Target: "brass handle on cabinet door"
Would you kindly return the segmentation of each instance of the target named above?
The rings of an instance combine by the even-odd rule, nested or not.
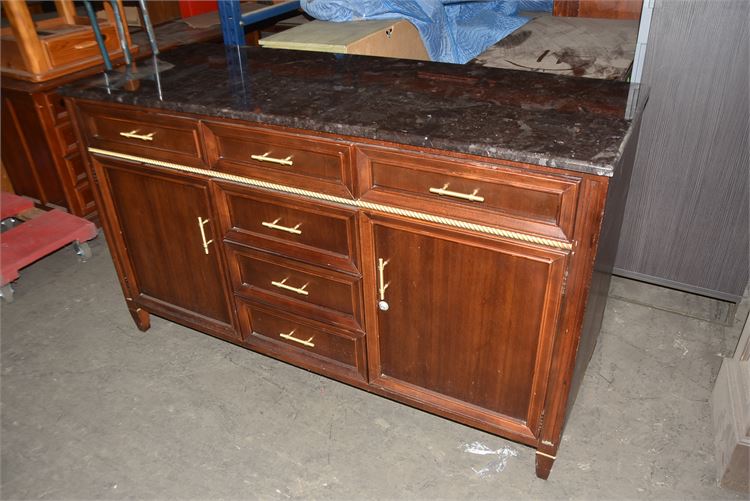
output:
[[[472,193],[468,194],[459,192],[452,191],[447,189],[449,185],[447,182],[442,188],[435,188],[433,187],[429,188],[429,192],[432,193],[443,196],[447,196],[461,199],[466,200],[478,202],[484,202],[484,197],[477,195],[479,189],[475,189]]]
[[[205,228],[204,227],[209,221],[209,219],[203,219],[202,217],[198,217],[198,222],[202,240],[202,244],[205,254],[209,254],[208,245],[212,243],[214,239],[206,240]]]
[[[153,141],[153,137],[155,134],[155,132],[151,132],[147,134],[138,134],[138,129],[127,132],[120,132],[119,135],[130,139],[136,139],[146,141]]]
[[[292,166],[293,164],[292,156],[291,155],[284,158],[275,158],[269,156],[270,152],[265,153],[261,155],[254,154],[250,156],[252,159],[263,162],[267,162],[279,164],[281,165]]]
[[[384,270],[390,260],[385,260],[382,258],[378,258],[378,269],[379,297],[378,308],[383,311],[387,311],[389,308],[389,304],[385,300],[385,291],[390,286],[390,282],[386,283],[384,277]]]
[[[302,231],[298,229],[301,225],[300,223],[293,227],[288,227],[276,224],[282,219],[278,218],[271,222],[262,222],[262,225],[269,228],[278,230],[283,231],[294,234],[302,234]]]
[[[276,287],[291,291],[301,295],[305,295],[305,296],[309,295],[309,291],[305,290],[309,283],[304,284],[302,287],[297,288],[286,284],[288,278],[286,278],[281,281],[272,281],[271,284]]]
[[[315,336],[311,336],[308,340],[303,340],[295,337],[292,335],[296,332],[296,328],[288,333],[280,333],[279,336],[284,339],[295,342],[309,347],[313,347],[316,345],[312,342]]]

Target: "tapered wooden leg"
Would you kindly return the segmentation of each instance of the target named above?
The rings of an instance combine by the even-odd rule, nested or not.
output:
[[[143,332],[147,331],[150,327],[150,316],[148,312],[140,308],[135,309],[131,309],[130,312],[133,319],[138,329]]]
[[[548,479],[551,469],[556,458],[537,451],[536,456],[536,474],[538,478],[546,480]]]

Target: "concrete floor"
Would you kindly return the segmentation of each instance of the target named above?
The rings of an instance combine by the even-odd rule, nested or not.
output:
[[[730,312],[727,304],[621,279],[614,280],[602,334],[579,396],[549,481],[538,480],[534,474],[534,450],[343,385],[157,318],[148,334],[137,331],[127,311],[102,236],[93,241],[94,258],[80,264],[71,249],[65,249],[23,270],[13,304],[2,304],[1,432],[1,498],[6,499],[111,499],[386,498],[534,498],[743,499],[740,494],[720,489],[715,481],[709,396],[722,356],[732,354],[749,301],[742,302],[732,326],[721,325]],[[462,446],[477,441],[492,449],[512,448],[504,471],[483,476],[474,473],[497,457],[468,454]]]

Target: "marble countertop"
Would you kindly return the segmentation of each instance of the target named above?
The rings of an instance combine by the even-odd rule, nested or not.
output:
[[[63,95],[203,115],[230,118],[458,152],[610,176],[647,98],[642,88],[625,83],[483,67],[475,64],[459,65],[372,57],[246,47],[229,48],[216,44],[186,46],[138,63],[137,69],[124,73],[122,69],[81,80],[60,89]]]

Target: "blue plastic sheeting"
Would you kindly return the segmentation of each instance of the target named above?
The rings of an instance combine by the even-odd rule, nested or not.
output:
[[[419,31],[431,60],[463,64],[474,58],[490,46],[525,24],[529,19],[517,15],[520,4],[552,4],[550,0],[369,0],[301,0],[301,7],[314,18],[327,21],[346,21],[403,18],[409,20]]]
[[[519,0],[518,10],[523,11],[541,11],[552,12],[554,0]]]

